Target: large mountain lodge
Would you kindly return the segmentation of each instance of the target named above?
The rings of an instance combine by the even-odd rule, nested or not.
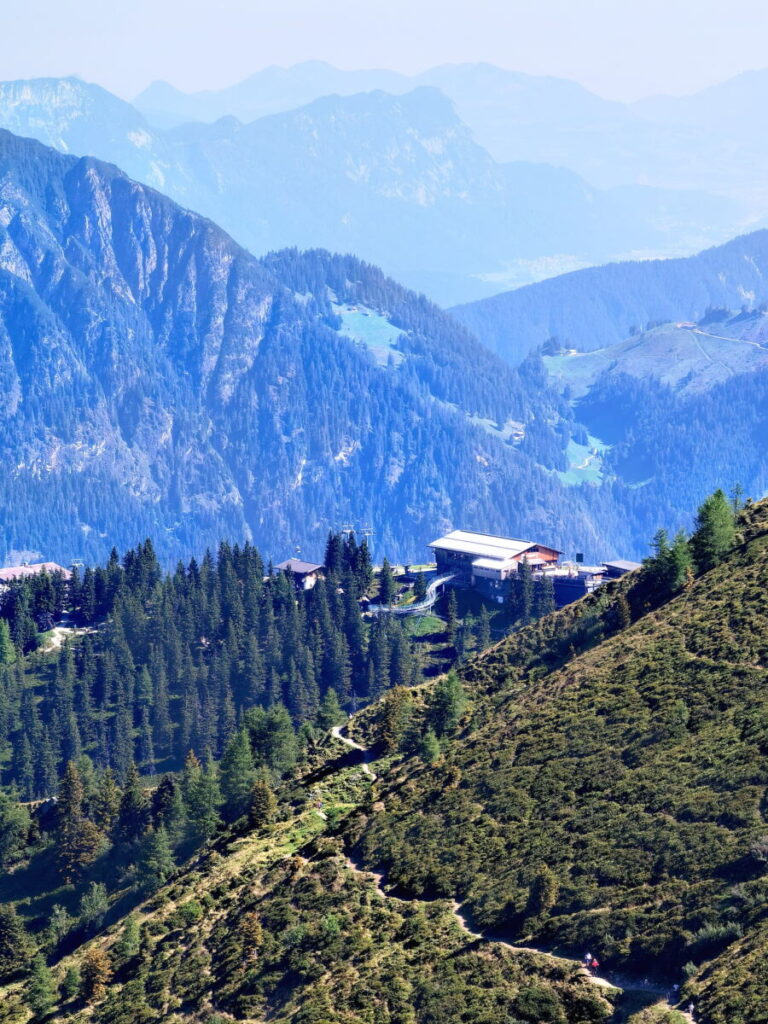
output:
[[[605,582],[639,567],[637,562],[619,561],[589,566],[576,562],[561,562],[562,551],[538,542],[502,537],[464,530],[454,530],[428,545],[434,553],[438,575],[453,574],[455,583],[470,587],[499,602],[503,600],[522,565],[529,566],[534,577],[551,576],[558,606],[567,604],[592,591]]]
[[[562,552],[533,542],[500,537],[463,530],[455,530],[428,545],[434,551],[438,573],[457,572],[469,577],[472,586],[480,579],[504,581],[517,573],[519,565],[524,562],[534,569],[557,564]]]

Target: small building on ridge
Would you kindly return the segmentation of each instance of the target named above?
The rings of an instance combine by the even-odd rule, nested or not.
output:
[[[54,562],[26,563],[19,566],[8,567],[0,569],[0,585],[8,585],[22,579],[45,572],[49,575],[60,575],[65,581],[71,579],[72,574],[70,570]]]
[[[325,565],[308,562],[297,558],[290,558],[273,567],[279,571],[291,575],[297,587],[306,590],[312,589],[320,576],[324,573]]]

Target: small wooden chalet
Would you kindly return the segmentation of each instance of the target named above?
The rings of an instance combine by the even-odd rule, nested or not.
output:
[[[318,580],[324,573],[325,565],[308,562],[297,558],[293,558],[284,561],[275,566],[275,569],[291,576],[298,589],[308,590],[312,589]]]

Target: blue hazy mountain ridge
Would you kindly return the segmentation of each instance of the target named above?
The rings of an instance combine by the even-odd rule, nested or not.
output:
[[[566,79],[522,74],[485,63],[443,65],[409,77],[386,71],[344,71],[314,60],[288,68],[268,68],[229,88],[187,95],[164,83],[155,83],[136,99],[137,107],[164,126],[188,120],[213,120],[231,114],[245,121],[310,102],[331,92],[343,95],[377,88],[396,94],[425,84],[437,87],[454,102],[458,116],[470,127],[476,140],[500,162],[522,160],[566,166],[599,187],[641,183],[666,188],[691,188],[720,193],[748,202],[751,215],[762,218],[768,211],[768,147],[761,126],[766,102],[768,72],[750,72],[685,98],[655,97],[631,105],[607,100]]]
[[[423,558],[426,542],[450,524],[546,538],[566,550],[634,551],[646,527],[629,528],[626,513],[598,512],[601,495],[567,492],[558,479],[571,429],[568,409],[556,394],[531,397],[526,382],[445,313],[352,257],[290,251],[257,260],[214,224],[97,160],[70,156],[0,131],[0,452],[7,471],[0,476],[0,559],[22,550],[59,560],[103,558],[113,545],[124,547],[151,535],[165,561],[200,551],[222,538],[253,538],[267,556],[279,557],[299,546],[307,556],[320,556],[329,527],[350,523],[373,527],[376,548],[394,558]],[[526,438],[515,445],[496,426],[520,423]],[[382,336],[393,357],[380,359]],[[361,320],[376,326],[368,337]]]
[[[389,70],[368,70],[352,71],[340,70],[325,62],[315,60],[302,62],[290,68],[270,66],[225,89],[185,93],[163,81],[155,81],[134,99],[134,105],[152,122],[163,128],[194,121],[211,122],[231,115],[243,122],[251,122],[261,117],[294,109],[327,95],[350,95],[355,93],[382,90],[395,94],[410,91],[415,85],[408,76]]]
[[[747,71],[695,93],[679,97],[660,95],[638,101],[631,106],[644,119],[661,124],[681,125],[713,132],[748,133],[756,137],[760,136],[759,126],[763,123],[768,102],[768,69]]]
[[[166,132],[153,129],[136,109],[99,89],[74,79],[5,83],[0,86],[0,125],[68,152],[93,155],[114,162],[131,175],[212,218],[255,254],[291,245],[352,252],[448,305],[569,269],[630,255],[676,255],[730,237],[744,220],[744,210],[732,201],[691,191],[664,191],[635,185],[600,191],[566,169],[525,163],[499,164],[479,145],[443,94],[430,85],[396,97],[383,91],[319,99],[305,107],[244,124],[231,117],[209,124],[186,124]]]
[[[686,258],[617,263],[577,271],[452,309],[451,313],[487,345],[513,364],[521,362],[529,352],[555,337],[563,347],[588,352],[622,342],[635,330],[642,330],[650,323],[701,320],[710,306],[738,309],[743,305],[754,307],[768,299],[768,230],[759,230]]]
[[[306,61],[288,68],[268,67],[227,88],[187,94],[162,81],[156,81],[135,98],[134,105],[151,121],[155,120],[164,127],[189,121],[214,121],[230,115],[247,122],[269,114],[284,112],[331,94],[344,95],[379,90],[399,95],[424,85],[437,87],[454,101],[462,118],[472,123],[476,133],[482,137],[484,124],[493,143],[503,145],[502,134],[493,128],[494,121],[501,115],[509,126],[535,125],[548,128],[571,128],[575,125],[613,126],[633,124],[639,119],[625,104],[602,99],[574,81],[548,76],[535,76],[499,68],[487,63],[445,64],[411,76],[385,69],[342,70],[322,61]]]

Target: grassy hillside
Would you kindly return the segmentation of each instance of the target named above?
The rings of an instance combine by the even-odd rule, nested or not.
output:
[[[757,935],[766,915],[766,786],[768,782],[768,611],[764,600],[768,577],[768,503],[749,508],[744,525],[747,540],[722,565],[700,577],[671,602],[647,614],[642,578],[633,577],[512,637],[465,669],[471,704],[460,733],[444,747],[442,758],[430,767],[408,760],[384,780],[376,811],[357,821],[351,834],[370,864],[380,865],[404,892],[465,898],[478,924],[538,946],[597,950],[602,962],[621,970],[664,973],[672,982],[683,968],[690,974],[702,965],[702,1002],[709,1022],[756,1021],[768,1002],[768,969]],[[740,956],[733,960],[750,985],[734,985],[730,968],[705,966],[744,935],[752,966],[747,972]],[[628,598],[635,624],[610,636],[621,592]]]
[[[582,398],[604,373],[609,379],[625,375],[641,380],[655,380],[682,394],[690,395],[702,392],[736,375],[757,371],[768,366],[768,348],[763,346],[768,314],[757,312],[750,315],[738,314],[714,323],[693,324],[670,323],[655,327],[617,344],[591,352],[564,351],[544,358],[546,368],[555,385],[561,390],[567,388],[572,399]]]
[[[672,1009],[664,996],[674,982],[683,982],[683,1003],[694,1000],[698,1024],[760,1024],[768,1004],[768,824],[768,694],[768,610],[768,501],[742,511],[737,546],[715,569],[687,581],[670,601],[650,568],[629,576],[507,638],[462,668],[464,699],[449,677],[391,691],[352,720],[350,733],[370,750],[375,777],[339,739],[319,733],[306,759],[279,782],[275,810],[225,828],[147,899],[127,873],[93,923],[46,945],[46,901],[68,902],[64,889],[49,893],[34,864],[19,863],[7,876],[0,898],[0,969],[9,934],[6,900],[14,899],[31,932],[26,940],[48,952],[31,976],[6,974],[0,997],[0,1024],[48,1020],[120,1024],[159,1020],[188,1024],[275,1020],[303,1024],[460,1024],[685,1024],[692,1019]],[[576,961],[589,948],[624,993],[614,1012],[611,989],[590,982]],[[44,1010],[32,1016],[35,977],[54,987]],[[95,963],[106,986],[88,988]],[[439,735],[426,740],[424,716]]]
[[[219,1024],[229,1021],[291,1021],[301,1024],[392,1022],[403,1024],[473,1021],[495,1024],[580,1021],[589,1024],[605,1020],[612,1008],[603,991],[590,983],[577,965],[472,939],[461,929],[445,900],[427,903],[386,898],[369,875],[356,870],[346,861],[340,840],[333,835],[338,819],[368,799],[369,781],[359,766],[335,769],[326,781],[308,786],[299,781],[285,786],[274,823],[251,831],[242,822],[210,846],[201,857],[131,915],[113,918],[103,932],[52,964],[55,980],[62,983],[68,972],[86,973],[88,962],[101,954],[110,974],[107,991],[88,1002],[59,993],[47,1019],[122,1024],[157,1020]],[[7,1024],[32,1020],[26,1006],[28,983],[14,982],[0,992],[0,1021]]]

